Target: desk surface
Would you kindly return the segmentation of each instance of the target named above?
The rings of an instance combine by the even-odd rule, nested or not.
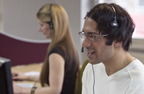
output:
[[[40,72],[41,71],[42,63],[37,63],[39,64],[33,64],[23,65],[13,66],[11,69],[15,71],[24,72],[28,72],[33,71]]]
[[[31,71],[40,72],[41,71],[42,63],[38,63],[38,64],[18,65],[18,66],[13,66],[11,69],[12,71],[19,71],[19,72],[31,72]],[[30,87],[33,86],[34,83],[35,83],[34,81],[20,81],[20,82],[16,82],[14,81],[14,83],[16,83],[25,87],[25,86],[28,86],[29,87],[30,86]],[[36,86],[40,87],[40,83],[37,84]],[[30,85],[28,86],[28,85]]]

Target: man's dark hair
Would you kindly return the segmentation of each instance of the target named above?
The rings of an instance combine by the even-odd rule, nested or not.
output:
[[[107,34],[109,35],[105,38],[107,39],[106,45],[112,45],[113,40],[114,41],[118,42],[122,42],[122,46],[126,52],[127,50],[128,52],[131,42],[132,44],[132,36],[135,26],[132,19],[128,13],[128,12],[123,9],[123,8],[116,4],[112,3],[108,4],[109,3],[101,3],[95,6],[87,13],[86,17],[88,17],[94,20],[97,24],[97,30],[98,30],[100,34]],[[113,20],[117,20],[116,21],[118,25],[117,27],[112,27],[111,24]]]

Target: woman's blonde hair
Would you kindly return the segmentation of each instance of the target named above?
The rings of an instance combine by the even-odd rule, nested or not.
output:
[[[47,4],[43,6],[42,6],[38,12],[37,14],[37,18],[41,21],[44,22],[53,24],[52,25],[52,29],[51,34],[52,32],[51,36],[52,40],[48,48],[48,53],[47,53],[45,61],[41,72],[40,79],[42,86],[44,86],[47,82],[48,78],[46,77],[47,75],[45,74],[49,74],[49,69],[48,71],[49,63],[49,56],[48,56],[50,51],[56,46],[60,43],[64,43],[66,45],[61,45],[61,49],[62,47],[64,51],[65,52],[69,53],[70,57],[72,57],[76,60],[77,64],[77,68],[79,64],[78,54],[74,46],[74,45],[71,34],[70,30],[70,26],[67,12],[65,10],[61,5],[57,4]],[[66,49],[67,46],[67,51]]]

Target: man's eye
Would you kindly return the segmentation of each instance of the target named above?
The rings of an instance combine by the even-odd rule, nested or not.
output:
[[[89,38],[93,38],[93,36],[89,36]]]
[[[90,35],[87,36],[90,38],[94,38],[96,36]]]
[[[40,26],[43,26],[43,24],[40,24]]]

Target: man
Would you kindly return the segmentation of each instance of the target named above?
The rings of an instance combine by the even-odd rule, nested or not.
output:
[[[83,29],[79,34],[84,40],[82,44],[83,48],[87,51],[87,57],[89,58],[89,62],[90,62],[86,67],[83,74],[82,83],[83,84],[82,89],[82,94],[144,94],[144,65],[137,59],[129,54],[128,52],[130,45],[132,42],[132,36],[135,26],[129,14],[122,8],[118,5],[113,3],[109,4],[105,3],[101,3],[93,7],[87,14],[85,18],[85,22],[83,28]]]

